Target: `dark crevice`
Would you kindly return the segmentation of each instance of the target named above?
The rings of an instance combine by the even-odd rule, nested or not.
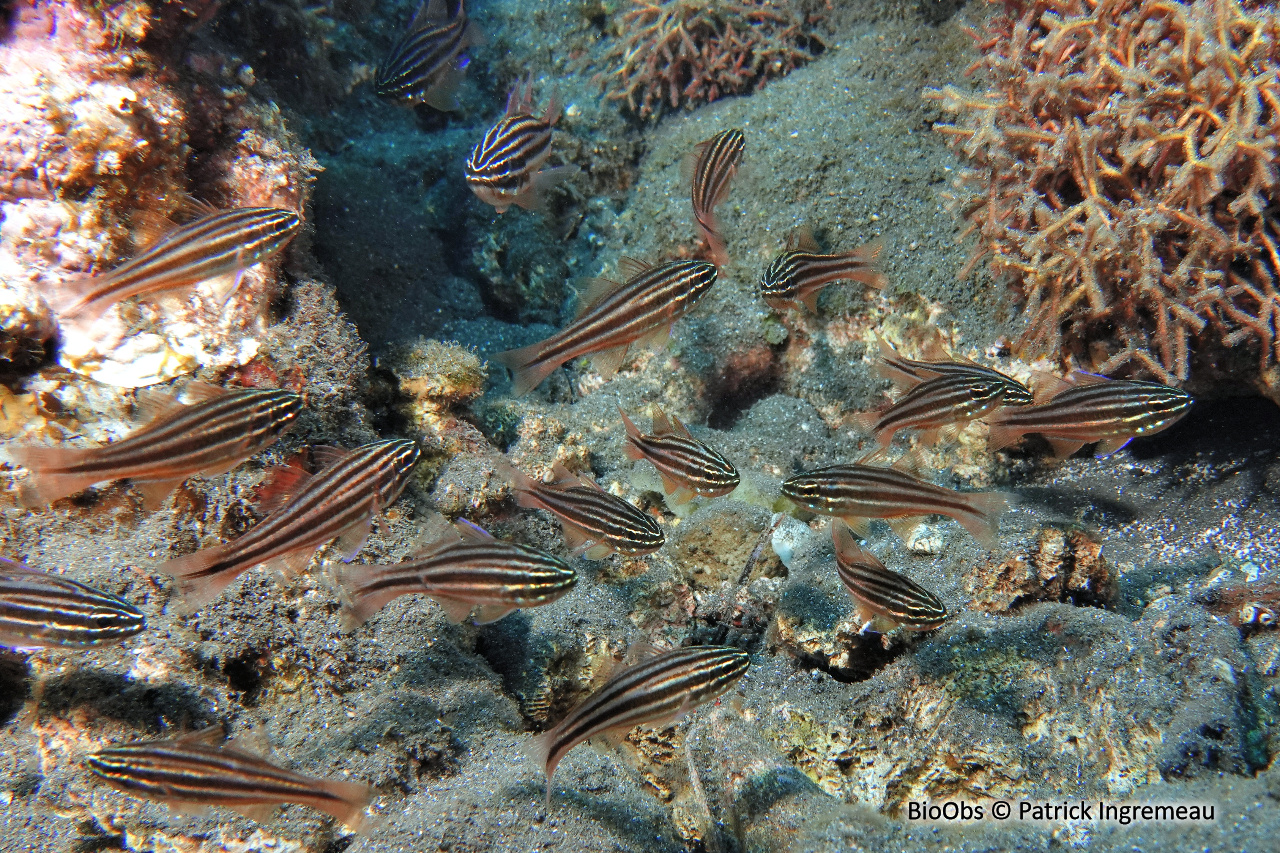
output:
[[[240,655],[225,662],[222,671],[230,687],[241,695],[241,700],[244,705],[250,707],[255,705],[269,675],[269,662],[266,653],[250,649]]]
[[[5,725],[17,715],[28,697],[30,676],[24,655],[0,650],[0,726]]]
[[[739,418],[757,402],[781,390],[782,368],[775,350],[763,345],[729,355],[714,378],[708,384],[708,395],[711,401],[711,410],[708,417],[708,426],[713,429],[723,430],[732,428]]]

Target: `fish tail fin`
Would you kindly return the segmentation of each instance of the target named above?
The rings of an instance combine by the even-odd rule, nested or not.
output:
[[[698,214],[696,218],[699,226],[708,245],[708,251],[711,262],[718,267],[722,267],[728,264],[727,243],[718,230],[714,214],[709,211],[703,214]]]
[[[372,821],[366,811],[374,792],[370,786],[362,783],[326,779],[317,781],[317,786],[325,797],[315,803],[317,808],[340,821],[354,832],[368,832]]]
[[[550,806],[552,782],[559,757],[553,754],[558,729],[553,728],[532,738],[524,746],[525,754],[537,765],[544,768],[547,778],[546,799],[545,804],[548,811]]]
[[[573,178],[581,171],[577,165],[567,164],[538,171],[529,186],[517,195],[513,201],[515,205],[534,212],[545,212],[548,208],[548,196],[552,189],[564,182]]]
[[[226,587],[249,567],[233,563],[218,567],[219,563],[224,562],[230,550],[229,546],[224,544],[205,548],[190,554],[171,559],[156,568],[161,571],[174,577],[180,601],[179,611],[189,615],[216,598]]]
[[[851,425],[859,434],[866,435],[874,435],[876,432],[876,426],[879,420],[879,416],[875,411],[855,413],[850,416]]]
[[[852,270],[848,275],[849,279],[853,280],[878,290],[883,289],[887,284],[887,278],[879,267],[879,259],[885,248],[883,241],[879,240],[874,240],[847,254],[850,259],[860,260],[865,268]]]
[[[344,564],[337,570],[335,578],[342,607],[342,628],[348,631],[356,629],[363,624],[389,602],[400,594],[400,590],[384,589],[372,593],[360,594],[358,590],[369,583],[380,572],[389,567],[381,565],[359,564]]]
[[[509,369],[513,375],[512,396],[520,396],[534,389],[564,363],[554,359],[544,359],[539,356],[545,342],[538,342],[527,346],[495,354],[494,359]]]
[[[998,531],[1000,517],[1009,506],[1009,496],[1000,492],[971,493],[968,497],[969,513],[962,515],[956,519],[981,544],[989,550],[996,550],[998,543]]]
[[[28,471],[27,477],[19,483],[19,501],[26,508],[42,507],[62,498],[79,492],[103,479],[101,475],[63,472],[80,466],[93,451],[82,448],[36,447],[9,448],[7,454],[10,461]]]
[[[626,456],[631,460],[638,461],[644,459],[644,455],[637,445],[637,443],[641,437],[641,432],[626,414],[619,405],[618,410],[624,424],[627,441],[627,445],[625,449]]]

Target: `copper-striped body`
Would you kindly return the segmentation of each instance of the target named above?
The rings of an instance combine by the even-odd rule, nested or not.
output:
[[[1193,398],[1182,390],[1157,383],[1132,380],[1109,380],[1099,377],[1087,376],[1078,381],[1085,383],[1065,387],[1044,404],[1002,410],[991,421],[990,446],[995,449],[1011,444],[1024,434],[1037,433],[1050,440],[1059,455],[1069,455],[1085,443],[1102,442],[1099,452],[1108,453],[1116,451],[1134,437],[1150,435],[1170,427],[1188,413]]]
[[[762,277],[759,288],[762,299],[772,308],[779,310],[803,303],[812,311],[816,311],[818,294],[829,284],[841,280],[855,281],[876,289],[884,288],[884,277],[876,268],[876,262],[882,249],[881,245],[873,244],[847,253],[825,254],[808,251],[787,251],[775,258]]]
[[[848,526],[836,519],[832,526],[838,574],[846,589],[859,605],[859,617],[869,625],[878,617],[893,626],[901,625],[913,630],[929,630],[941,624],[948,616],[945,606],[935,595],[902,574],[889,570],[875,555],[861,547],[855,540]]]
[[[0,646],[23,649],[59,647],[96,647],[117,643],[144,630],[145,622],[142,612],[121,598],[59,575],[38,571],[4,558],[0,558]]]
[[[926,380],[944,377],[969,377],[1002,383],[1004,387],[1002,406],[1017,406],[1030,405],[1033,401],[1032,393],[1025,385],[999,371],[969,361],[941,359],[931,361],[910,359],[902,356],[882,338],[879,342],[880,352],[879,372],[899,385],[909,389]]]
[[[294,211],[275,208],[240,208],[207,215],[177,229],[133,259],[80,285],[77,297],[66,301],[57,309],[60,316],[71,317],[84,313],[93,315],[122,300],[195,285],[201,282],[240,272],[280,251],[298,232],[302,222]]]
[[[896,468],[855,464],[839,464],[795,476],[782,483],[782,494],[791,501],[814,512],[840,517],[857,527],[862,525],[864,519],[877,518],[889,520],[918,518],[931,514],[941,514],[955,519],[980,541],[990,547],[994,547],[999,513],[1005,505],[1005,497],[997,493],[962,493],[929,483]]]
[[[247,811],[290,803],[306,805],[331,814],[354,828],[360,823],[371,793],[367,786],[305,776],[277,766],[249,753],[232,748],[185,740],[154,740],[108,748],[88,757],[87,762],[93,773],[118,789],[135,796],[181,806],[216,806]]]
[[[340,577],[354,622],[361,622],[392,599],[405,594],[424,594],[441,603],[451,618],[463,619],[475,606],[480,608],[478,623],[495,621],[513,610],[549,604],[569,592],[577,583],[577,573],[558,558],[527,546],[495,539],[479,528],[471,529],[460,523],[461,539],[455,535],[437,543],[421,555],[393,565],[348,565]]]
[[[494,206],[500,214],[513,204],[528,208],[538,207],[541,202],[539,187],[554,181],[557,174],[573,171],[572,167],[539,172],[551,153],[553,127],[559,116],[559,107],[554,98],[540,118],[532,114],[532,81],[522,88],[518,82],[509,94],[505,115],[474,148],[465,165],[465,179],[478,198]]]
[[[721,496],[731,492],[740,484],[740,475],[734,466],[718,452],[693,437],[677,418],[672,424],[660,409],[655,411],[650,434],[642,434],[620,408],[619,411],[625,425],[628,445],[627,452],[629,457],[635,460],[646,459],[658,469],[666,491],[677,503],[686,501],[696,494],[705,497]]]
[[[261,564],[288,557],[285,570],[304,568],[318,548],[337,537],[351,537],[353,541],[341,543],[349,559],[362,546],[372,517],[398,499],[421,452],[416,442],[406,440],[388,440],[365,445],[345,453],[326,468],[305,481],[285,504],[236,540],[163,563],[159,569],[174,576],[190,610],[217,595],[220,590],[245,571]]]
[[[731,182],[742,162],[745,149],[745,137],[741,130],[731,128],[699,144],[693,156],[691,200],[695,219],[709,245],[712,260],[717,266],[727,264],[726,244],[720,233],[713,209],[727,198]]]
[[[956,374],[940,376],[921,382],[882,412],[864,417],[863,422],[876,436],[878,444],[887,446],[897,432],[904,429],[920,430],[928,434],[950,425],[963,423],[981,417],[1002,405],[1007,382],[976,374]]]
[[[675,261],[647,267],[611,292],[607,293],[561,331],[545,340],[525,348],[498,354],[496,358],[505,363],[517,374],[513,393],[520,394],[535,387],[560,365],[575,358],[608,350],[624,349],[652,332],[667,328],[691,309],[716,281],[718,273],[715,266],[701,261]]]
[[[167,493],[172,486],[194,474],[224,472],[274,443],[295,421],[302,409],[302,397],[289,391],[264,389],[226,391],[212,386],[199,385],[201,399],[188,406],[171,401],[152,422],[123,439],[96,448],[16,448],[9,451],[14,461],[30,470],[30,482],[20,485],[20,499],[26,506],[39,506],[98,483],[127,478],[159,485],[159,491]]]
[[[750,662],[749,656],[739,649],[719,646],[695,646],[662,653],[614,673],[605,684],[574,709],[552,729],[535,739],[529,752],[544,765],[548,779],[548,799],[556,766],[569,750],[592,737],[607,732],[621,734],[639,725],[668,723],[728,691],[745,674]]]
[[[386,60],[377,67],[374,84],[379,97],[410,102],[425,102],[442,109],[452,109],[452,87],[457,84],[447,79],[460,71],[459,53],[474,39],[470,21],[460,0],[455,14],[450,17],[446,3],[436,1],[426,4],[410,25],[409,32],[394,45]]]

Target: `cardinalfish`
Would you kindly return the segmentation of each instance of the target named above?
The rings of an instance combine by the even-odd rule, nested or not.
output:
[[[781,494],[794,503],[811,511],[841,518],[865,539],[868,532],[867,518],[885,519],[900,537],[906,541],[925,515],[938,514],[953,518],[987,548],[996,548],[999,517],[1007,505],[1007,496],[1000,493],[962,493],[934,485],[896,468],[853,463],[833,465],[790,478],[782,484]]]
[[[513,371],[513,394],[520,395],[536,387],[566,361],[583,356],[593,355],[593,368],[608,378],[626,361],[629,347],[658,345],[666,340],[675,321],[689,311],[717,280],[718,270],[714,265],[700,261],[680,261],[651,265],[629,258],[622,258],[618,269],[628,276],[624,284],[601,278],[594,280],[581,297],[578,315],[568,326],[548,339],[522,348],[497,354],[495,358]]]
[[[740,475],[734,466],[716,451],[694,438],[677,417],[669,419],[659,408],[654,411],[650,435],[642,434],[625,413],[619,408],[626,432],[628,458],[636,461],[647,460],[656,467],[663,484],[665,492],[675,504],[686,503],[695,496],[714,497],[731,493],[740,484]]]
[[[528,746],[529,757],[544,767],[547,778],[547,804],[549,808],[552,781],[557,765],[573,747],[597,735],[618,738],[639,725],[662,726],[676,721],[697,707],[724,694],[745,674],[750,662],[749,655],[738,649],[718,645],[683,648],[659,654],[616,672],[597,690],[551,729],[533,739]]]
[[[337,577],[343,592],[346,627],[359,626],[392,599],[408,594],[425,594],[438,602],[452,621],[461,622],[478,606],[477,624],[497,621],[514,610],[550,604],[570,591],[578,581],[577,573],[556,557],[526,546],[497,540],[485,530],[460,518],[446,534],[409,560],[393,565],[347,565]]]
[[[557,462],[553,469],[553,481],[549,483],[536,482],[504,459],[499,459],[494,461],[498,472],[509,480],[515,492],[519,506],[550,511],[560,519],[567,545],[575,554],[584,553],[588,559],[600,559],[612,552],[628,556],[638,556],[658,550],[666,542],[661,525],[652,517],[621,498],[608,493],[592,480],[575,476]]]
[[[1121,449],[1134,437],[1152,435],[1170,427],[1187,414],[1194,399],[1182,390],[1154,382],[1131,380],[1112,380],[1105,377],[1077,373],[1069,381],[1046,376],[1038,386],[1036,398],[1049,400],[1035,405],[1002,410],[990,421],[989,448],[994,451],[1013,444],[1024,434],[1036,433],[1047,439],[1058,457],[1069,457],[1087,443],[1100,442],[1096,454],[1106,455]]]
[[[147,508],[155,508],[185,479],[196,474],[213,475],[229,471],[248,458],[273,444],[295,421],[303,408],[300,395],[282,390],[229,390],[197,381],[186,386],[183,393],[190,403],[185,405],[176,397],[146,391],[138,393],[139,408],[152,418],[147,425],[123,439],[99,447],[83,448],[23,447],[9,449],[10,459],[30,472],[19,489],[19,501],[26,507],[42,506],[95,485],[128,477],[142,493]]]
[[[412,103],[424,103],[443,111],[456,110],[455,93],[462,79],[468,61],[461,51],[483,39],[466,15],[462,0],[451,10],[446,0],[424,0],[410,25],[408,33],[395,44],[386,60],[378,67],[375,77],[375,91],[380,97]]]
[[[59,647],[97,647],[117,643],[142,631],[145,626],[144,614],[135,607],[121,598],[59,575],[35,570],[15,561],[0,558],[0,646],[23,650]]]
[[[541,118],[533,116],[532,79],[522,88],[519,83],[509,92],[505,115],[472,151],[465,165],[465,179],[478,198],[492,205],[500,215],[513,204],[529,210],[543,209],[547,190],[580,171],[576,166],[568,165],[539,171],[551,153],[552,129],[559,117],[560,106],[556,99],[552,99]]]
[[[185,610],[190,613],[213,599],[238,576],[257,565],[267,564],[287,575],[303,571],[320,548],[336,537],[342,558],[349,561],[362,549],[375,516],[398,499],[421,452],[417,444],[406,439],[372,443],[349,451],[328,447],[312,448],[312,457],[323,467],[314,476],[294,467],[278,467],[261,493],[259,509],[269,515],[236,540],[173,559],[158,568],[176,578]]]
[[[211,284],[216,298],[225,303],[234,292],[248,269],[279,252],[299,231],[302,222],[294,211],[275,208],[242,208],[209,213],[171,232],[136,257],[106,273],[61,284],[51,296],[52,304],[61,321],[81,330],[91,325],[113,306],[126,299],[189,289],[203,282]]]
[[[886,283],[884,276],[875,266],[883,248],[881,243],[873,243],[846,253],[822,254],[812,236],[805,231],[789,239],[789,249],[776,257],[765,272],[759,284],[761,298],[772,308],[779,311],[802,304],[816,314],[819,294],[827,285],[840,280],[855,281],[877,290],[883,289]]]
[[[882,412],[854,415],[854,421],[862,430],[874,434],[880,447],[887,446],[900,429],[918,430],[923,442],[935,443],[942,431],[984,416],[1003,404],[1007,383],[978,374],[961,374],[936,376],[921,382]]]
[[[726,242],[720,233],[713,210],[728,197],[731,182],[741,165],[745,148],[744,133],[738,129],[730,129],[698,144],[691,156],[692,186],[692,205],[695,218],[708,244],[713,263],[721,267],[728,262]]]
[[[190,811],[215,806],[228,808],[259,822],[269,819],[272,811],[282,804],[302,804],[330,815],[355,831],[365,822],[365,812],[374,792],[369,786],[351,782],[310,777],[284,769],[232,744],[220,745],[222,727],[213,727],[181,738],[139,742],[105,749],[85,759],[91,771],[115,788],[136,797],[159,801],[176,809]]]
[[[856,602],[856,618],[862,623],[861,633],[871,630],[888,631],[900,625],[915,631],[931,630],[945,621],[948,615],[945,607],[937,597],[902,574],[887,569],[876,556],[859,545],[849,527],[837,518],[832,524],[832,529],[838,573],[843,584]]]
[[[891,380],[901,388],[909,389],[924,381],[944,377],[973,377],[1003,384],[1002,406],[1016,406],[1031,405],[1034,396],[1026,386],[1003,373],[967,360],[952,358],[938,348],[939,359],[928,361],[914,360],[903,357],[885,339],[879,338],[880,360],[876,368],[880,375]]]

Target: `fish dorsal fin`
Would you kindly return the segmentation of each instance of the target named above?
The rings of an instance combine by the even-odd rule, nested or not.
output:
[[[642,636],[634,639],[629,643],[623,662],[623,666],[634,666],[642,663],[662,653],[648,638]]]
[[[312,460],[318,473],[330,467],[344,459],[351,452],[346,449],[328,445],[313,445],[310,450]]]
[[[195,380],[188,383],[183,389],[183,397],[191,404],[200,403],[221,397],[229,392],[224,387],[211,383],[199,380]]]
[[[798,251],[810,253],[819,253],[820,249],[810,225],[804,224],[793,230],[786,238],[786,251]]]
[[[273,757],[274,750],[264,732],[260,729],[246,729],[225,743],[222,748],[246,755],[263,758],[269,758]]]
[[[672,427],[665,412],[659,407],[655,405],[652,416],[651,433],[654,435],[663,435],[672,432]]]
[[[416,30],[446,22],[450,19],[448,5],[446,0],[423,0],[410,24],[410,30]]]
[[[184,407],[183,403],[170,388],[149,387],[140,389],[135,393],[135,406],[139,421],[149,424],[174,415]]]
[[[582,479],[567,469],[562,462],[554,463],[551,471],[553,479],[549,485],[560,487],[566,487],[582,485]]]
[[[284,507],[313,476],[299,467],[291,465],[269,467],[266,476],[256,491],[255,506],[260,513],[268,515]]]
[[[646,261],[628,256],[621,256],[617,263],[617,269],[627,282],[649,271],[653,265]]]
[[[174,213],[181,221],[188,222],[222,213],[222,209],[211,203],[188,193],[181,193],[178,197],[179,204],[175,209]]]
[[[1046,371],[1034,371],[1032,375],[1032,381],[1034,385],[1033,394],[1033,403],[1039,405],[1047,402],[1059,394],[1073,387],[1073,383]]]
[[[175,230],[175,223],[168,217],[155,210],[141,210],[129,215],[130,238],[136,251],[140,253],[156,246]]]
[[[674,415],[671,416],[672,427],[672,431],[686,438],[691,439],[693,438],[688,429],[678,417]]]
[[[1073,370],[1064,381],[1072,386],[1079,387],[1083,387],[1102,384],[1113,381],[1111,378],[1101,375],[1078,370]]]
[[[462,540],[490,542],[495,539],[488,531],[464,518],[457,518],[454,523],[454,527]]]
[[[853,563],[862,560],[867,552],[862,548],[849,525],[839,518],[834,518],[831,524],[831,530],[834,548],[837,558],[847,563]]]
[[[866,465],[886,467],[885,457],[889,449],[886,445],[878,445],[860,457],[854,460],[854,465]]]
[[[0,570],[36,574],[40,574],[39,570],[33,569],[18,561],[5,557],[0,557]]]
[[[947,350],[938,336],[934,335],[926,342],[922,348],[922,359],[928,361],[935,361],[950,362],[958,360]]]
[[[227,736],[225,726],[220,722],[201,729],[187,732],[172,738],[173,742],[177,743],[218,747],[222,746]]]
[[[595,307],[609,295],[621,287],[621,283],[602,277],[598,277],[590,280],[578,294],[578,308],[575,315],[575,319],[579,318]]]

